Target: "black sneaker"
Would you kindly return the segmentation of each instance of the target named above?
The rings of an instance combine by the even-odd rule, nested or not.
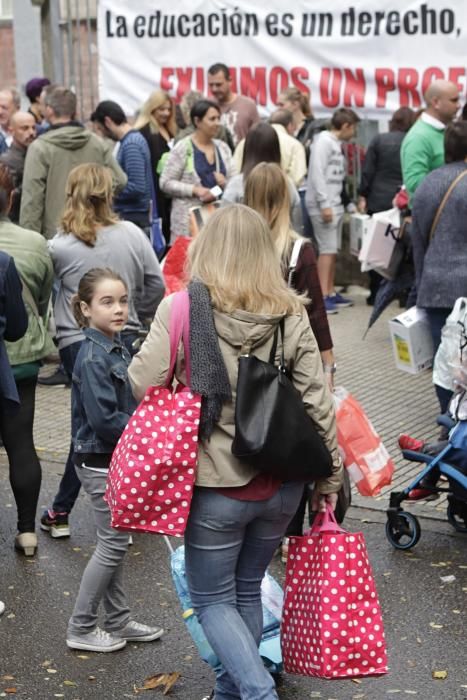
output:
[[[40,520],[40,528],[43,530],[49,532],[52,538],[70,537],[70,530],[68,520],[68,513],[57,513],[52,510],[45,510]]]
[[[48,376],[44,377],[39,376],[38,383],[45,386],[70,386],[71,382],[69,376],[62,369],[58,368],[54,373]]]

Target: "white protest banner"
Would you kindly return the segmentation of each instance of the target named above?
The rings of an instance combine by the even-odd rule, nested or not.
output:
[[[207,68],[218,61],[227,64],[231,70],[234,91],[252,97],[264,113],[273,108],[281,91],[292,85],[310,93],[312,106],[316,116],[328,114],[338,107],[349,106],[366,118],[385,118],[401,105],[419,109],[423,104],[423,93],[432,80],[444,77],[457,83],[464,97],[466,89],[466,58],[467,2],[463,0],[433,0],[426,2],[407,0],[366,0],[353,4],[348,0],[334,0],[324,3],[297,0],[288,7],[283,1],[219,0],[139,0],[131,3],[124,0],[99,0],[98,24],[101,99],[115,99],[129,113],[135,112],[152,90],[160,87],[178,99],[191,88],[207,94]]]

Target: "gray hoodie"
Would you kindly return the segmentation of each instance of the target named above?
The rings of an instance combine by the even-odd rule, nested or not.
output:
[[[72,297],[77,291],[80,279],[90,269],[96,267],[108,267],[121,274],[127,284],[129,292],[129,316],[126,329],[133,330],[140,328],[140,320],[152,319],[165,291],[163,276],[156,256],[148,239],[140,229],[130,222],[122,221],[113,225],[104,227],[99,231],[95,246],[88,246],[72,234],[58,233],[49,243],[49,251],[53,262],[55,275],[60,282],[54,308],[57,335],[59,350],[85,338],[78,327],[72,313],[70,303]]]

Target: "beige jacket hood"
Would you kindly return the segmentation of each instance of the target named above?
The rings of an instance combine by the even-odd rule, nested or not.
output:
[[[258,472],[234,457],[230,451],[235,432],[235,406],[239,355],[251,351],[260,359],[268,360],[271,348],[274,331],[282,315],[261,315],[239,310],[228,314],[214,310],[214,319],[221,351],[228,373],[232,390],[232,401],[224,404],[219,422],[208,442],[200,443],[197,485],[208,487],[237,487],[247,484]],[[308,413],[325,441],[333,459],[333,475],[320,483],[321,493],[331,493],[339,490],[342,480],[342,466],[337,446],[334,405],[322,369],[320,354],[305,311],[301,315],[286,316],[285,326],[284,349],[286,363],[292,374],[292,381],[301,394]],[[148,387],[165,384],[170,362],[169,322],[172,297],[166,297],[159,306],[148,336],[139,353],[133,358],[129,370],[129,376],[135,397],[140,401]],[[186,384],[183,350],[180,346],[176,366],[176,378]]]

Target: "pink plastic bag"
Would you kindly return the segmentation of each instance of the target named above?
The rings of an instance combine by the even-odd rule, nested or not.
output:
[[[171,309],[170,328],[171,360],[166,387],[150,387],[126,427],[114,451],[109,470],[105,498],[111,511],[112,527],[121,530],[151,532],[176,536],[183,535],[189,513],[195,480],[198,454],[198,434],[201,403],[201,397],[179,383],[175,391],[171,387],[179,342],[183,337],[187,378],[189,383],[189,301],[187,292],[179,292],[174,297]]]
[[[382,617],[365,543],[362,533],[347,533],[337,523],[331,508],[324,514],[318,514],[310,532],[301,537],[290,537],[289,544],[281,633],[284,668],[286,672],[327,679],[379,675],[387,672],[387,657]]]
[[[337,437],[344,464],[361,495],[366,496],[373,496],[378,495],[382,487],[391,484],[394,468],[394,464],[382,441],[358,401],[342,387],[336,387],[334,394],[336,409]]]

